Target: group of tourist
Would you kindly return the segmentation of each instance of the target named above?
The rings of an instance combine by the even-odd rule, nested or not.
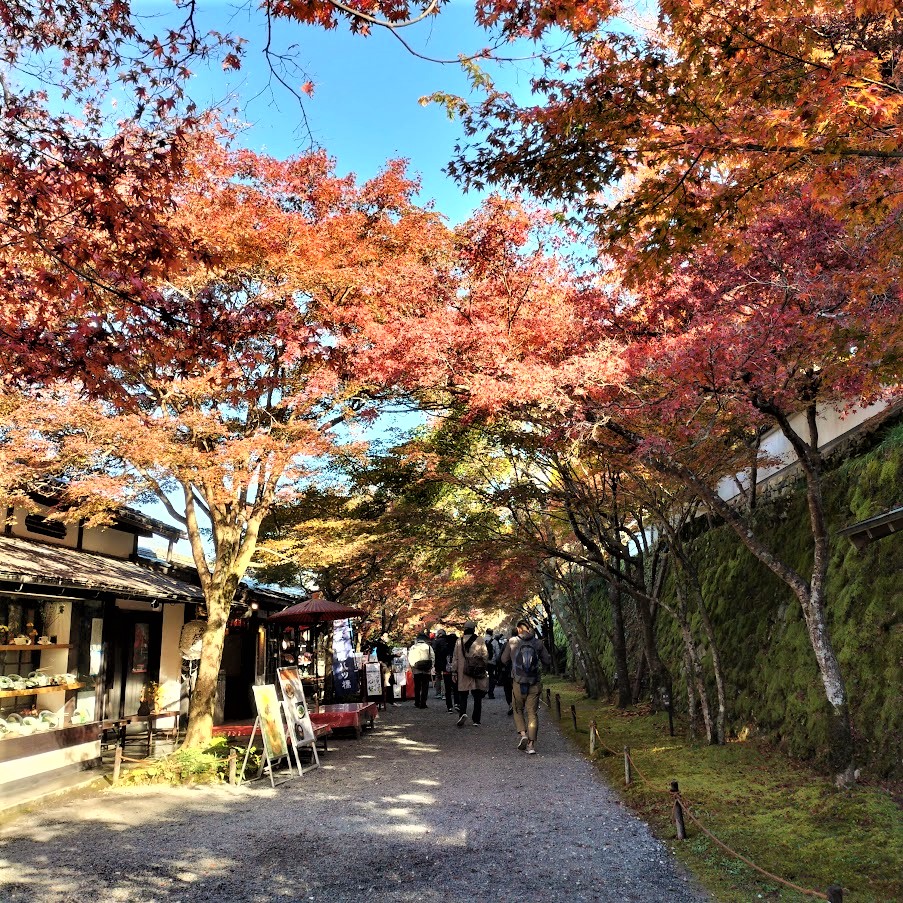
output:
[[[444,701],[448,713],[457,715],[457,727],[464,727],[468,721],[477,726],[481,725],[483,697],[494,699],[496,686],[502,688],[519,737],[517,749],[534,756],[538,727],[538,709],[541,691],[541,666],[548,668],[552,662],[548,651],[527,620],[520,620],[509,637],[487,630],[484,636],[479,636],[474,621],[464,623],[461,637],[440,629],[432,639],[422,631],[407,652],[414,683],[414,700],[416,708],[426,708],[431,684],[435,685],[435,697]],[[472,700],[471,715],[467,711]]]

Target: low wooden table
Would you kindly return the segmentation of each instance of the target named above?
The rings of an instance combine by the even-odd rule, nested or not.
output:
[[[129,717],[132,722],[147,721],[147,755],[149,759],[153,749],[153,734],[158,720],[168,718],[173,718],[173,727],[165,729],[168,734],[170,739],[175,740],[178,735],[180,711],[163,711],[161,712],[154,712],[144,715],[137,714]]]

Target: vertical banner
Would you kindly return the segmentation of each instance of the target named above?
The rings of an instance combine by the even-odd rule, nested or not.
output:
[[[357,699],[359,695],[359,689],[358,674],[352,639],[350,619],[333,621],[333,685],[336,698]]]

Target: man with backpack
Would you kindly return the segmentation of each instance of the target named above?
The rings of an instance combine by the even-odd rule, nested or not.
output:
[[[517,625],[517,635],[510,639],[501,656],[502,664],[511,664],[513,688],[513,715],[516,728],[520,734],[518,749],[530,755],[536,755],[535,745],[538,731],[538,710],[541,692],[540,665],[547,668],[551,666],[551,658],[541,639],[536,637],[531,624],[522,618]]]
[[[482,701],[488,687],[488,652],[484,640],[476,634],[476,622],[470,621],[464,624],[462,637],[455,647],[452,660],[452,679],[456,686],[459,716],[456,726],[463,727],[467,721],[468,696],[472,695],[474,700],[472,722],[476,727],[481,724]]]

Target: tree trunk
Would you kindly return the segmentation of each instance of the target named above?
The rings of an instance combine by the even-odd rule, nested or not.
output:
[[[630,678],[628,669],[627,648],[622,599],[620,586],[616,583],[611,583],[609,595],[612,629],[612,643],[618,689],[617,708],[626,709],[631,703],[631,693]]]
[[[668,609],[675,617],[679,625],[685,649],[685,657],[690,666],[693,680],[695,684],[706,733],[707,742],[713,746],[717,743],[703,667],[696,648],[696,644],[686,614],[686,591],[682,585],[680,579],[676,579],[675,584],[679,600],[679,607],[675,610]]]
[[[847,697],[842,674],[831,641],[827,625],[823,599],[813,594],[803,608],[808,633],[818,666],[828,704],[828,721],[829,763],[835,772],[838,786],[850,786],[854,781],[853,744]]]
[[[670,673],[660,657],[657,648],[653,618],[647,600],[636,598],[636,608],[641,622],[642,636],[646,659],[649,666],[650,672],[653,708],[657,710],[670,707],[672,698],[672,683]]]
[[[694,683],[692,675],[692,666],[685,648],[683,659],[683,666],[687,697],[688,725],[688,731],[690,739],[695,740],[696,735],[698,715],[695,694],[693,687]]]
[[[720,654],[720,650],[716,640],[713,626],[702,596],[702,592],[697,583],[694,589],[703,629],[711,651],[716,688],[718,708],[715,723],[715,734],[711,741],[719,745],[725,744],[726,707],[726,696],[724,672]]]
[[[207,601],[207,628],[204,634],[202,644],[202,652],[190,706],[188,728],[183,746],[190,748],[203,748],[209,745],[212,738],[213,717],[215,709],[218,681],[228,617],[231,602],[221,596]]]

